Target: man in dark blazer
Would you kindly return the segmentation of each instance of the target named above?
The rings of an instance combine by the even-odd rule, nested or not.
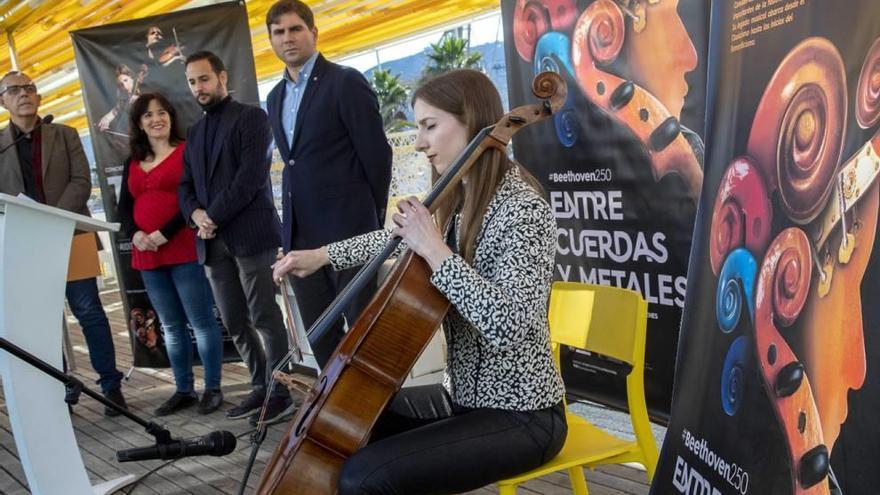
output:
[[[41,203],[84,215],[89,215],[87,203],[91,193],[91,174],[77,131],[69,126],[44,123],[37,114],[41,98],[32,80],[24,73],[13,71],[0,78],[0,93],[3,107],[9,111],[11,124],[0,132],[0,149],[6,149],[0,156],[0,192],[15,196],[22,193]],[[96,278],[91,278],[67,282],[65,293],[70,308],[81,326],[89,351],[90,363],[99,376],[98,382],[105,397],[120,405],[126,406],[120,387],[122,374],[116,367],[115,350],[110,327],[99,295]],[[108,416],[119,415],[115,410],[106,408],[104,412]]]
[[[252,392],[236,407],[227,412],[227,417],[234,419],[249,416],[255,426],[266,392],[271,394],[265,419],[283,417],[296,409],[286,388],[276,385],[271,392],[266,390],[271,370],[288,352],[288,343],[282,315],[276,301],[271,266],[276,259],[280,240],[280,224],[274,204],[269,177],[271,158],[271,133],[265,111],[232,100],[227,91],[227,73],[221,59],[211,52],[197,52],[187,58],[185,72],[191,92],[206,114],[189,129],[184,154],[184,169],[179,188],[179,200],[183,215],[198,232],[197,250],[200,262],[204,264],[222,319],[251,374]]]
[[[283,251],[317,248],[326,244],[378,229],[383,225],[391,174],[392,152],[385,136],[376,96],[365,78],[357,70],[337,65],[326,60],[316,49],[317,32],[312,11],[300,0],[280,0],[269,9],[266,22],[273,51],[286,64],[282,79],[268,95],[268,110],[276,144],[285,165],[283,172]],[[340,272],[324,267],[306,278],[290,277],[305,327],[309,327],[357,272],[353,269]],[[319,366],[324,366],[344,333],[342,321],[322,341],[310,343]],[[348,323],[352,324],[373,293],[367,289],[344,312]]]

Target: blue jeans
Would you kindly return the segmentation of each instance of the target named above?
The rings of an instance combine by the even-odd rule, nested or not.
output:
[[[221,381],[222,339],[221,331],[213,312],[213,298],[211,289],[202,266],[195,262],[182,264],[171,265],[141,272],[147,294],[157,313],[164,333],[166,348],[176,383],[177,391],[181,393],[192,393],[194,389],[194,379],[192,371],[193,351],[187,323],[191,326],[195,335],[198,352],[204,367],[205,389],[219,389]]]
[[[95,277],[83,280],[67,282],[65,292],[69,307],[78,321],[83,332],[89,352],[90,361],[93,368],[99,375],[98,382],[104,394],[114,389],[118,389],[123,375],[116,367],[115,356],[115,350],[110,327],[100,299]]]

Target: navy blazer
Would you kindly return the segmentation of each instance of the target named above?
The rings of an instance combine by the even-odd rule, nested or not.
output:
[[[283,172],[283,250],[316,248],[326,244],[378,229],[383,223],[391,176],[392,151],[384,133],[377,97],[362,74],[356,70],[329,62],[320,53],[315,62],[296,118],[294,142],[289,146],[280,120],[286,84],[283,78],[270,92],[267,103],[276,145],[285,164]]]
[[[184,153],[184,170],[178,190],[181,212],[191,227],[191,213],[198,208],[203,208],[217,225],[217,233],[235,257],[246,257],[280,246],[280,224],[273,199],[269,173],[271,164],[272,140],[266,113],[260,108],[240,103],[230,99],[222,108],[210,156],[206,156],[206,117],[202,118],[191,127],[187,134],[187,143]],[[197,246],[199,261],[205,263],[204,240],[198,239]]]

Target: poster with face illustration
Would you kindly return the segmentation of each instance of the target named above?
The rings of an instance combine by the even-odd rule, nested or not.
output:
[[[504,16],[510,107],[532,102],[531,81],[537,72],[549,70],[560,73],[568,83],[568,101],[549,123],[525,128],[514,137],[514,157],[541,180],[559,226],[555,279],[616,286],[639,291],[649,304],[646,387],[649,407],[655,419],[668,417],[679,326],[687,288],[687,273],[692,231],[703,179],[703,138],[707,36],[709,8],[703,0],[512,0],[501,2]],[[569,393],[625,408],[625,372],[616,363],[583,353],[571,352],[563,354],[563,373]]]
[[[713,2],[706,128],[706,170],[694,240],[682,326],[671,421],[651,494],[874,494],[880,489],[876,450],[880,442],[880,320],[880,269],[876,237],[880,191],[880,4],[874,0],[743,0]]]

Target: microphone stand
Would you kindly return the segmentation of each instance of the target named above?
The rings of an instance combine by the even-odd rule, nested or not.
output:
[[[40,119],[36,124],[30,131],[26,133],[22,132],[19,136],[6,146],[0,149],[0,154],[4,153],[13,146],[15,145],[25,137],[31,134],[38,129],[44,124],[50,124],[54,120],[54,116],[50,114],[45,117]]]
[[[261,445],[267,436],[268,428],[260,421],[258,424],[257,428],[251,436],[251,451],[248,462],[245,468],[245,472],[239,487],[238,495],[243,495],[246,488],[248,479],[255,463],[255,461]],[[261,410],[261,421],[265,410],[265,408]]]
[[[286,277],[282,277],[280,286],[284,308],[291,330],[289,337],[289,341],[291,348],[282,360],[274,367],[260,411],[256,429],[251,436],[251,452],[239,488],[238,495],[244,495],[245,490],[259,450],[267,435],[268,428],[264,420],[269,400],[276,381],[276,373],[281,371],[285,367],[289,365],[303,367],[293,362],[294,358],[299,364],[304,360],[298,341],[298,336],[295,326],[295,318],[290,304],[288,287]]]
[[[0,348],[55,379],[65,384],[65,402],[70,405],[74,405],[78,403],[81,394],[84,393],[107,407],[111,408],[132,421],[144,427],[146,432],[154,437],[157,445],[167,445],[173,441],[169,431],[162,426],[152,421],[146,421],[132,413],[128,410],[107,399],[102,395],[86,387],[79,379],[64,373],[5,339],[0,336]]]

